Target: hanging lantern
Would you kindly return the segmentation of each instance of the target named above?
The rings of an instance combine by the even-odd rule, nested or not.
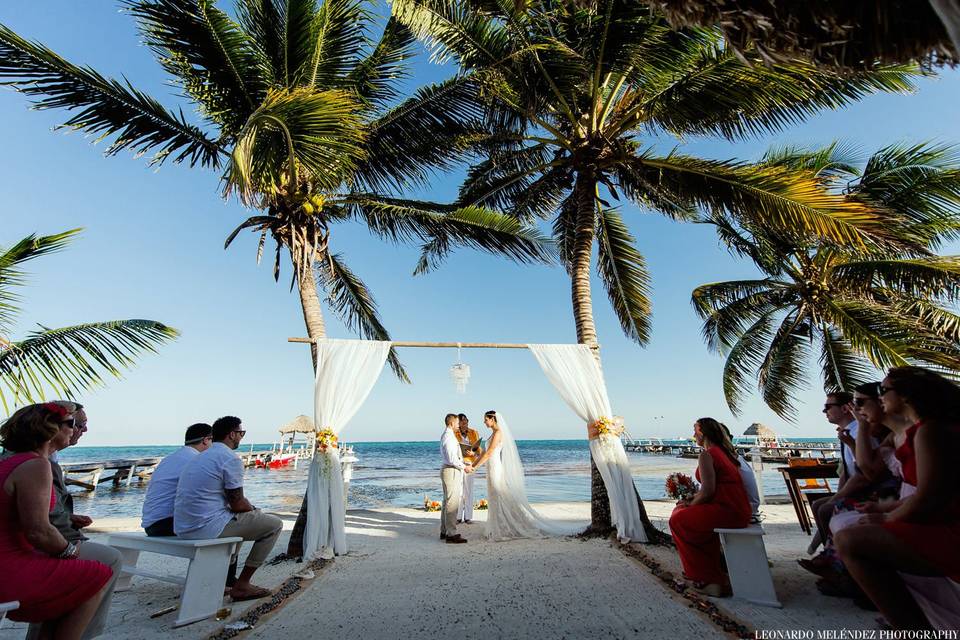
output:
[[[452,380],[454,381],[457,393],[464,394],[466,390],[466,386],[470,376],[470,365],[461,362],[460,353],[460,347],[458,343],[457,361],[450,369],[450,375]]]

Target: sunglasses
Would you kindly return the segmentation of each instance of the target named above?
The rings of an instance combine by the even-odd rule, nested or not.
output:
[[[829,411],[830,407],[840,407],[844,406],[843,403],[825,403],[823,407],[822,412],[827,413],[825,412]]]
[[[887,393],[891,391],[895,391],[896,390],[892,387],[886,387],[882,385],[878,386],[879,396],[883,396]]]
[[[60,427],[67,427],[73,429],[77,426],[74,418],[69,418],[63,420],[59,422]]]
[[[854,398],[852,402],[857,407],[863,407],[866,403],[868,399],[869,398]]]
[[[234,430],[233,433],[237,433],[238,434],[242,437],[245,435],[246,431],[244,430]]]

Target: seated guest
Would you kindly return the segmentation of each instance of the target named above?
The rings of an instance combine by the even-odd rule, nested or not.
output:
[[[114,578],[110,567],[96,560],[82,559],[81,549],[89,543],[69,541],[51,522],[49,514],[55,497],[52,468],[49,459],[53,453],[68,446],[74,435],[75,414],[59,403],[27,405],[14,413],[0,428],[0,441],[7,454],[0,462],[0,563],[4,575],[0,582],[0,602],[19,601],[19,608],[8,614],[11,619],[30,623],[37,628],[37,637],[75,639],[91,637],[89,627]]]
[[[181,472],[188,462],[200,453],[207,450],[212,442],[212,426],[202,423],[196,423],[187,428],[185,435],[184,446],[163,459],[152,474],[143,505],[141,525],[148,536],[175,536],[173,524],[174,503]]]
[[[754,472],[752,468],[743,455],[738,453],[737,460],[739,464],[739,471],[751,509],[751,523],[759,523],[761,520],[760,508],[761,502],[759,489]],[[725,424],[720,423],[727,437],[732,443],[733,437],[730,431]]]
[[[869,609],[876,609],[848,574],[835,549],[832,536],[841,529],[856,523],[861,517],[855,506],[862,500],[879,500],[897,497],[901,481],[890,472],[884,459],[884,452],[888,450],[891,432],[887,424],[900,424],[900,421],[885,413],[880,402],[879,391],[879,381],[860,385],[854,389],[852,407],[858,423],[855,452],[858,475],[866,481],[857,498],[846,498],[835,503],[834,512],[829,521],[829,531],[823,553],[814,560],[803,559],[798,561],[802,567],[822,577],[817,583],[818,590],[825,595],[840,597],[852,597],[857,605]]]
[[[835,535],[836,547],[849,572],[893,627],[898,630],[931,629],[931,623],[904,582],[901,573],[922,576],[945,576],[955,581],[960,580],[960,498],[956,489],[960,481],[960,467],[957,452],[960,448],[960,387],[936,373],[917,367],[892,368],[880,387],[881,401],[886,414],[901,417],[911,423],[895,453],[900,463],[904,483],[915,486],[915,492],[894,504],[893,509],[875,502],[864,507],[865,514],[858,525],[846,528]]]
[[[721,424],[712,418],[701,418],[694,424],[694,439],[703,450],[699,457],[696,475],[701,484],[700,489],[689,502],[679,501],[669,520],[670,529],[681,560],[685,577],[692,581],[695,590],[710,596],[727,597],[732,594],[728,577],[723,565],[723,556],[718,534],[714,532],[714,528],[744,528],[750,524],[751,510],[738,468],[740,464],[734,447]]]
[[[181,474],[174,505],[174,530],[177,536],[188,539],[208,539],[224,537],[241,537],[245,540],[254,542],[242,572],[231,588],[230,595],[235,600],[247,600],[270,596],[270,590],[250,584],[250,580],[259,566],[264,562],[277,540],[282,529],[282,521],[277,516],[266,514],[255,508],[243,495],[243,462],[234,452],[245,434],[240,419],[232,416],[225,416],[215,421],[212,427],[213,444],[208,450],[196,456],[186,465]]]

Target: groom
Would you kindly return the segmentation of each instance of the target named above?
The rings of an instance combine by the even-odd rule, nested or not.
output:
[[[472,467],[464,463],[460,447],[455,432],[459,427],[459,420],[457,414],[450,413],[445,416],[445,427],[441,440],[442,467],[441,476],[443,491],[443,497],[441,509],[441,529],[440,538],[448,543],[455,544],[468,542],[457,531],[456,525],[457,515],[461,500],[463,485],[463,474],[472,472]]]

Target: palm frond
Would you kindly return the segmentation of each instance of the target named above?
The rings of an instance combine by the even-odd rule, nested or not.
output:
[[[5,26],[0,25],[0,80],[31,99],[37,109],[80,110],[61,126],[94,135],[96,142],[112,138],[105,151],[110,156],[128,148],[137,155],[151,154],[150,164],[160,164],[169,157],[175,162],[187,162],[191,165],[218,166],[222,149],[199,128],[187,122],[182,112],[167,111],[159,102],[135,88],[128,82],[108,79],[89,67],[77,67],[40,43],[27,41]]]
[[[764,402],[780,417],[793,422],[797,414],[794,405],[797,391],[806,384],[806,375],[810,346],[809,333],[803,335],[799,326],[804,318],[795,311],[786,315],[771,340],[767,353],[758,369],[758,382]]]
[[[394,18],[390,18],[387,23],[379,41],[373,51],[361,61],[347,76],[346,85],[354,89],[364,103],[376,108],[384,108],[400,96],[398,83],[408,75],[407,60],[414,55],[413,46],[415,39],[409,29],[400,23]]]
[[[879,92],[907,94],[915,90],[914,81],[922,75],[916,65],[875,65],[869,69],[845,74],[800,60],[769,64],[756,55],[748,55],[746,65],[734,51],[718,42],[715,46],[701,46],[696,58],[687,61],[689,65],[680,72],[644,87],[645,97],[635,110],[634,118],[623,121],[626,127],[641,125],[658,126],[677,136],[698,135],[718,135],[733,140],[780,131],[800,123],[826,109],[837,109]]]
[[[626,335],[639,344],[644,345],[648,342],[651,330],[650,319],[652,308],[650,297],[650,277],[645,260],[635,247],[635,241],[617,211],[601,209],[598,215],[596,238],[598,247],[597,262],[599,272],[612,306]]]
[[[869,381],[877,375],[876,371],[870,366],[868,362],[853,349],[850,344],[838,331],[831,327],[821,327],[818,333],[820,338],[821,353],[819,359],[821,367],[824,389],[826,393],[841,391],[850,391],[858,385]]]
[[[20,296],[11,289],[25,285],[25,275],[20,267],[28,261],[60,250],[68,245],[82,229],[73,229],[59,234],[44,236],[29,235],[7,249],[0,248],[0,336],[9,335],[12,325],[20,311],[19,305]]]
[[[795,146],[781,146],[768,149],[758,163],[800,170],[809,171],[826,180],[832,181],[844,179],[849,180],[860,175],[859,163],[862,153],[853,145],[835,141],[831,144],[818,148],[811,149]]]
[[[429,242],[422,247],[421,256],[414,274],[424,273],[438,266],[447,256],[454,246],[462,246],[500,255],[519,263],[526,264],[540,263],[549,264],[556,260],[556,253],[551,240],[534,227],[530,227],[510,216],[477,207],[463,207],[455,210],[439,219],[439,223]]]
[[[297,85],[322,90],[343,87],[342,80],[359,62],[366,43],[365,26],[370,22],[371,16],[361,0],[325,0],[315,14],[311,25],[309,46],[305,41],[301,45],[310,52],[296,72]]]
[[[329,254],[316,266],[323,287],[328,294],[327,303],[349,328],[366,339],[384,341],[390,341],[390,336],[379,317],[376,302],[366,286],[344,262],[342,254]],[[400,362],[395,349],[391,348],[388,358],[391,368],[402,382],[409,383],[410,379]]]
[[[709,350],[720,353],[727,353],[737,342],[748,328],[760,318],[788,306],[789,294],[784,284],[773,280],[756,280],[752,281],[730,281],[701,285],[693,291],[691,301],[698,316],[704,320],[701,332]]]
[[[841,333],[855,351],[864,355],[878,369],[885,369],[896,366],[903,366],[911,364],[909,358],[912,344],[916,337],[915,327],[901,321],[891,313],[890,309],[882,306],[860,301],[835,301],[829,300],[824,304],[823,319]]]
[[[722,380],[724,395],[729,409],[736,416],[740,416],[743,398],[751,393],[756,376],[756,372],[767,352],[774,334],[772,313],[761,315],[740,337],[727,354],[723,370]]]
[[[827,191],[812,173],[736,162],[707,160],[675,154],[660,158],[646,153],[632,162],[636,171],[644,174],[648,181],[674,194],[676,200],[691,202],[707,210],[730,216],[756,226],[769,227],[787,234],[810,236],[840,244],[863,247],[887,238],[891,232],[889,221],[881,218],[870,207]]]
[[[22,341],[12,342],[0,351],[0,400],[9,411],[8,397],[15,403],[42,400],[47,392],[63,397],[72,397],[77,394],[103,385],[106,374],[119,378],[123,369],[131,368],[140,354],[156,351],[156,347],[179,336],[176,330],[157,322],[148,320],[122,320],[109,322],[91,323],[56,329],[43,328],[30,334]]]
[[[226,179],[226,191],[237,189],[244,201],[251,201],[259,194],[278,194],[283,188],[290,196],[297,188],[290,189],[290,162],[294,163],[298,176],[301,171],[306,173],[306,179],[318,189],[333,192],[342,185],[344,177],[363,153],[363,130],[354,97],[346,91],[316,91],[308,89],[271,91],[246,124],[233,151]]]
[[[161,65],[176,78],[187,94],[201,106],[204,115],[219,126],[227,137],[236,136],[251,113],[255,111],[265,96],[273,73],[268,60],[259,54],[255,42],[231,17],[216,7],[213,0],[126,0],[127,9],[136,19],[146,43],[154,52]]]
[[[947,300],[960,300],[960,256],[934,256],[930,258],[853,260],[843,262],[834,267],[831,272],[831,279],[834,285],[845,291],[866,295],[873,289],[884,289],[886,295],[890,293],[912,297],[922,297]]]
[[[427,185],[432,171],[442,171],[451,169],[463,160],[466,152],[485,132],[482,126],[482,112],[475,78],[470,76],[458,76],[439,83],[419,88],[412,96],[369,123],[366,129],[365,157],[357,163],[352,176],[357,188],[383,192]]]
[[[395,0],[391,5],[392,15],[409,27],[419,40],[427,46],[436,62],[444,62],[455,58],[462,69],[474,69],[497,63],[508,58],[513,44],[509,31],[500,21],[476,11],[467,2],[450,2],[446,0]]]

